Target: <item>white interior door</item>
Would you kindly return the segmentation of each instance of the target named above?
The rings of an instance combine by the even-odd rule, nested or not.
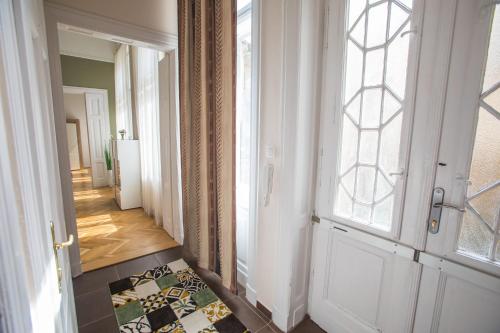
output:
[[[43,1],[0,1],[0,23],[2,32],[0,39],[0,83],[2,106],[2,134],[6,141],[2,144],[11,148],[2,150],[2,182],[11,184],[12,191],[9,196],[15,198],[14,204],[3,208],[9,213],[16,213],[17,219],[6,223],[19,225],[18,234],[6,235],[19,241],[6,249],[11,255],[6,261],[2,260],[2,266],[10,261],[12,265],[23,270],[24,274],[16,275],[17,289],[2,289],[2,299],[28,304],[29,308],[22,312],[3,311],[2,319],[17,317],[24,325],[17,327],[8,327],[7,332],[73,332],[77,331],[70,268],[67,250],[54,248],[55,241],[67,240],[64,218],[50,86],[50,81],[44,18]],[[49,222],[53,222],[54,228],[52,233]]]
[[[104,186],[108,185],[107,170],[104,151],[107,146],[109,151],[110,135],[108,109],[107,98],[107,94],[102,93],[86,92],[85,95],[86,100],[87,120],[92,175],[92,183],[94,187]]]
[[[445,207],[433,207],[430,217],[426,248],[420,259],[423,269],[415,328],[415,332],[500,332],[500,326],[500,151],[500,5],[487,1],[457,1],[447,91],[435,184],[435,189],[444,193],[444,199],[436,198],[433,205],[442,201]]]
[[[309,312],[313,320],[329,332],[410,332],[413,324],[413,316],[417,295],[420,265],[414,259],[412,244],[404,244],[401,238],[401,229],[408,222],[403,220],[404,197],[409,164],[410,144],[414,105],[423,1],[380,1],[330,0],[329,5],[325,60],[322,118],[321,122],[320,161],[317,201],[317,212],[321,221],[314,229],[312,286]]]

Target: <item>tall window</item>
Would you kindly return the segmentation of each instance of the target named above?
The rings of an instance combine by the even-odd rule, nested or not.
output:
[[[132,121],[132,115],[130,73],[130,49],[128,45],[121,45],[116,54],[115,55],[115,84],[116,106],[116,130],[117,128],[116,138],[122,138],[121,133],[123,133],[123,139],[131,139],[134,137]]]
[[[398,1],[394,0],[384,1],[350,0],[346,6],[345,31],[345,41],[343,95],[340,120],[341,124],[341,134],[338,151],[335,185],[334,215],[386,231],[391,229],[396,209],[402,200],[401,190],[404,182],[405,150],[401,140],[409,134],[402,132],[403,124],[410,119],[404,103],[407,93],[406,79],[409,57],[409,36],[412,14],[412,0]]]
[[[156,224],[161,224],[162,220],[162,189],[163,185],[161,169],[160,128],[159,91],[159,74],[158,70],[159,52],[155,50],[140,47],[136,47],[134,55],[135,65],[135,87],[137,122],[137,126],[139,134],[139,139],[141,167],[142,202],[145,213],[155,217]]]
[[[239,0],[237,3],[238,12],[237,25],[237,70],[236,121],[237,125],[236,130],[236,171],[237,239],[238,267],[246,266],[246,259],[249,216],[250,196],[250,176],[251,142],[251,31],[251,0]]]
[[[465,203],[466,209],[463,220],[458,245],[458,250],[493,260],[500,261],[500,120],[500,5],[496,5],[492,24],[482,90],[479,100],[479,105],[475,139],[473,151],[469,178],[470,182]]]

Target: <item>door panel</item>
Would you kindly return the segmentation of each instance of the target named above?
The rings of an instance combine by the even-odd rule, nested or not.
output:
[[[314,257],[314,264],[311,312],[312,319],[329,332],[410,332],[412,323],[412,307],[416,300],[416,292],[420,265],[413,261],[413,250],[404,246],[322,219],[320,225],[315,228],[314,243],[320,251],[316,250]]]
[[[105,147],[109,147],[109,122],[107,110],[107,106],[105,104],[105,99],[103,94],[91,93],[85,93],[86,99],[87,119],[92,170],[92,181],[94,187],[105,186],[107,185],[107,171],[104,152]]]
[[[500,327],[500,318],[497,313],[500,308],[500,280],[487,274],[429,255],[421,254],[420,262],[424,265],[418,299],[418,306],[415,321],[414,332],[452,332],[456,333],[483,332],[497,333]]]

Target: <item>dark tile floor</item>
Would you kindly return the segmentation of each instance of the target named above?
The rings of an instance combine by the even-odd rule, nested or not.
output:
[[[178,259],[182,257],[182,246],[167,250],[83,274],[73,280],[77,318],[80,333],[117,333],[118,329],[108,288],[108,283],[131,275]],[[201,269],[196,269],[197,272],[208,285],[246,326],[250,330],[255,333],[278,333],[282,332],[272,323],[270,316],[251,305],[246,299],[244,289],[240,289],[239,295],[235,295],[226,290],[220,283],[218,278],[214,273]],[[324,331],[308,318],[301,323],[291,332],[298,333],[319,333]]]

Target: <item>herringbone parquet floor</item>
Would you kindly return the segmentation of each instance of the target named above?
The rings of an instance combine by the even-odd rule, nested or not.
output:
[[[75,204],[77,221],[78,237],[83,271],[86,272],[177,246],[178,245],[163,228],[155,224],[153,219],[145,214],[142,208],[121,211],[114,200],[113,189],[109,187],[92,188],[90,169],[83,169],[72,172]]]

